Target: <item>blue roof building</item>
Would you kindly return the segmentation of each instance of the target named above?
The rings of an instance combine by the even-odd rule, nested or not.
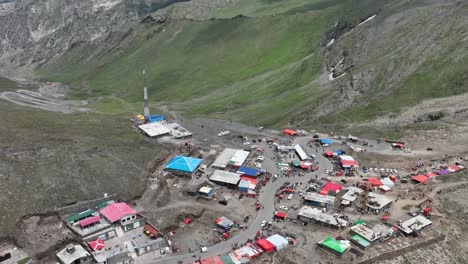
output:
[[[169,161],[165,168],[165,170],[173,172],[177,174],[186,175],[191,175],[198,170],[199,167],[202,162],[202,159],[193,158],[191,157],[180,156],[176,156],[170,161]]]
[[[237,173],[242,173],[244,175],[252,177],[257,177],[259,174],[260,173],[259,170],[255,169],[256,168],[242,167],[242,166],[238,168]]]

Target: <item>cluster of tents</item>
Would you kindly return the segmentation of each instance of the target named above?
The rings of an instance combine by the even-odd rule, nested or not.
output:
[[[289,240],[281,235],[276,234],[266,238],[261,238],[257,240],[256,244],[252,243],[247,243],[242,247],[227,254],[221,256],[217,256],[209,257],[199,261],[193,262],[193,264],[237,264],[250,263],[254,259],[259,256],[264,252],[268,252],[279,251],[287,247],[289,243]]]
[[[436,177],[442,175],[451,174],[449,173],[457,172],[466,168],[462,165],[458,165],[452,164],[453,165],[449,165],[447,168],[438,170],[433,172],[429,172],[425,174],[419,174],[412,177],[412,180],[419,183],[423,183],[427,182],[430,178]]]

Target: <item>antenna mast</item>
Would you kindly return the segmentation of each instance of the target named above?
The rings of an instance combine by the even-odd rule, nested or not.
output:
[[[150,113],[149,108],[148,97],[147,80],[146,69],[143,70],[144,82],[144,114],[145,120],[149,120]]]

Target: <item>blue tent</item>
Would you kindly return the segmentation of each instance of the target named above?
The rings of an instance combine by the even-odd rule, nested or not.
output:
[[[247,176],[256,177],[258,176],[259,172],[257,169],[246,167],[242,167],[242,166],[238,168],[237,172],[240,173],[241,173]]]
[[[338,156],[343,154],[344,153],[340,150],[336,150],[332,153],[334,153],[334,155]]]
[[[158,114],[152,114],[154,115],[150,115],[148,118],[148,122],[149,121],[152,123],[159,122],[165,120],[165,119],[164,115]]]
[[[322,144],[332,144],[333,142],[333,140],[326,138],[320,140]]]
[[[192,157],[176,156],[166,165],[166,169],[171,170],[186,172],[192,173],[198,168],[202,161],[201,159],[193,158]]]

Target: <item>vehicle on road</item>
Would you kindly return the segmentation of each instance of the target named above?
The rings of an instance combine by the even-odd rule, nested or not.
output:
[[[250,217],[251,216],[246,216],[244,219],[244,223],[247,223],[249,221]]]
[[[204,246],[201,246],[200,248],[200,252],[203,253],[208,251],[208,248]]]
[[[283,210],[287,211],[288,209],[289,208],[283,205],[282,205],[278,207],[282,210]]]
[[[267,223],[266,219],[265,221],[264,219],[260,225],[262,227],[264,227]]]

